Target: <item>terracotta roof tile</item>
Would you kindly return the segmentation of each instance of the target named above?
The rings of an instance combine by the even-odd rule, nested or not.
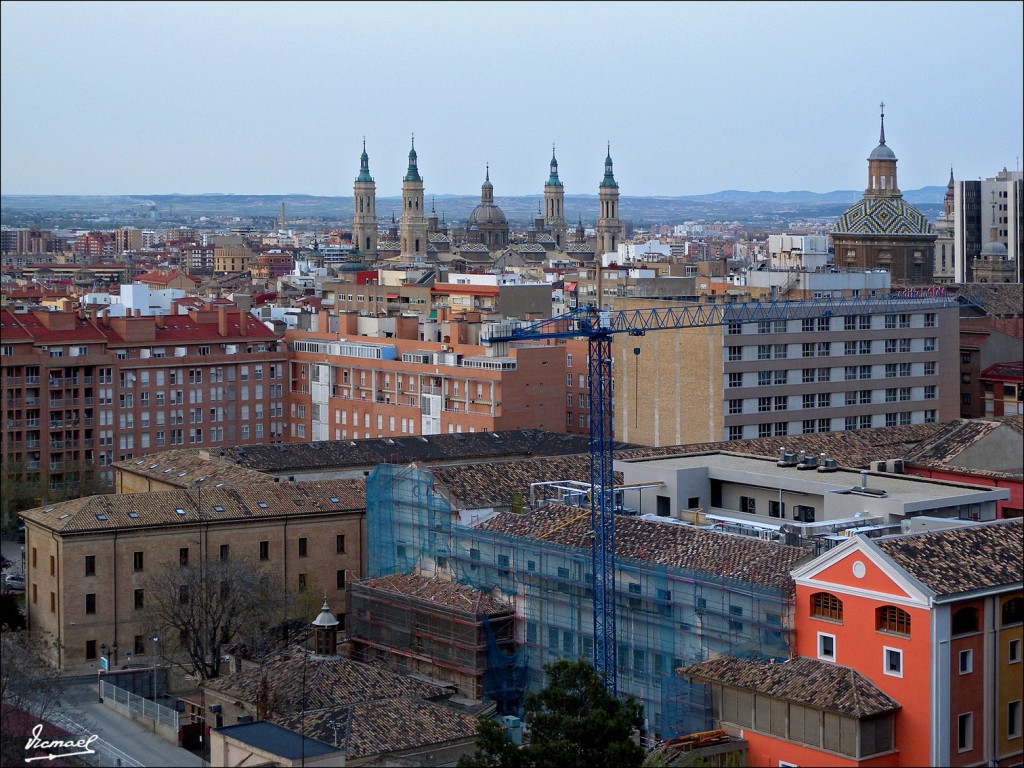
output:
[[[354,579],[354,586],[358,584],[366,589],[397,594],[415,601],[431,603],[466,612],[474,617],[483,612],[488,616],[511,612],[511,606],[501,602],[489,594],[470,587],[451,581],[408,574],[396,574],[360,582]]]
[[[904,459],[908,464],[924,467],[957,471],[965,471],[987,477],[1024,477],[1024,466],[1013,472],[998,471],[985,467],[971,466],[972,461],[969,456],[961,458],[972,446],[977,445],[1000,429],[1008,429],[1016,434],[1010,439],[1019,441],[1024,434],[1024,417],[1018,416],[977,419],[960,419],[946,423],[932,436],[906,452]],[[984,460],[991,467],[991,457]]]
[[[457,741],[475,740],[477,721],[475,717],[436,703],[408,697],[374,698],[373,699],[340,707],[276,718],[276,722],[293,730],[305,729],[307,735],[324,742],[344,747],[347,761]]]
[[[787,588],[790,583],[789,571],[810,554],[805,549],[687,526],[667,524],[618,514],[615,519],[616,553],[618,557],[662,564],[771,588]],[[520,513],[503,512],[480,524],[476,529],[516,537],[541,539],[565,546],[591,550],[590,510],[550,503],[545,507]]]
[[[719,656],[681,669],[683,675],[698,682],[712,682],[843,715],[864,718],[896,711],[902,706],[892,699],[856,670],[828,662],[802,657],[780,662],[749,660],[726,656]]]
[[[310,515],[333,511],[365,510],[365,483],[361,480],[327,480],[299,484],[268,482],[233,487],[203,488],[201,495],[203,517],[197,510],[200,494],[194,489],[131,494],[96,495],[27,510],[20,513],[23,518],[44,528],[64,534],[154,526],[195,525],[201,521],[212,523],[257,517],[274,517],[282,515]]]
[[[395,673],[381,665],[358,662],[346,658],[328,659],[311,659],[300,653],[289,657],[282,657],[263,665],[205,683],[208,689],[254,706],[262,677],[266,673],[269,688],[277,697],[276,710],[281,717],[287,717],[305,708],[306,712],[351,705],[382,698],[407,697],[417,699],[442,699],[450,693],[449,689]]]
[[[932,532],[880,538],[871,542],[904,570],[939,596],[947,596],[1000,587],[1020,587],[1024,579],[1024,566],[1021,561],[1024,550],[1024,520],[1013,519]]]

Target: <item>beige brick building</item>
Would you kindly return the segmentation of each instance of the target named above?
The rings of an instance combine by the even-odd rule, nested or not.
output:
[[[162,563],[247,558],[264,565],[296,599],[317,602],[326,594],[344,630],[347,574],[364,572],[365,486],[361,481],[337,480],[296,484],[272,481],[254,484],[132,494],[91,496],[22,512],[26,527],[26,607],[30,629],[55,643],[55,664],[74,675],[97,671],[103,645],[114,650],[110,657],[111,667],[126,663],[129,651],[136,658],[154,653],[141,615],[146,603],[147,575]]]

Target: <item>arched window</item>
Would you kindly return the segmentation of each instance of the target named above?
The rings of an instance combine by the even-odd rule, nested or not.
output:
[[[952,618],[952,634],[957,635],[969,633],[978,631],[979,624],[978,609],[971,607],[966,607],[960,609],[953,613]]]
[[[832,621],[843,622],[843,604],[841,600],[834,595],[824,592],[814,593],[811,597],[811,615],[814,617],[827,619]]]
[[[1001,623],[1003,626],[1024,621],[1024,598],[1018,597],[1013,597],[1002,604]]]
[[[882,606],[876,610],[876,631],[905,635],[910,636],[911,617],[907,612],[895,606]]]

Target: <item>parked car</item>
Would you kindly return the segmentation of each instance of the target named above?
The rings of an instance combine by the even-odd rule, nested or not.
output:
[[[4,579],[4,588],[8,591],[25,591],[25,576],[18,574],[8,574]]]

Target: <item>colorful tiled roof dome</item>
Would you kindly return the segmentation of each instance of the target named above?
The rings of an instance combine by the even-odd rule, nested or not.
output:
[[[836,224],[833,230],[833,234],[857,234],[911,236],[934,234],[933,227],[922,213],[899,197],[866,197],[845,211]]]

